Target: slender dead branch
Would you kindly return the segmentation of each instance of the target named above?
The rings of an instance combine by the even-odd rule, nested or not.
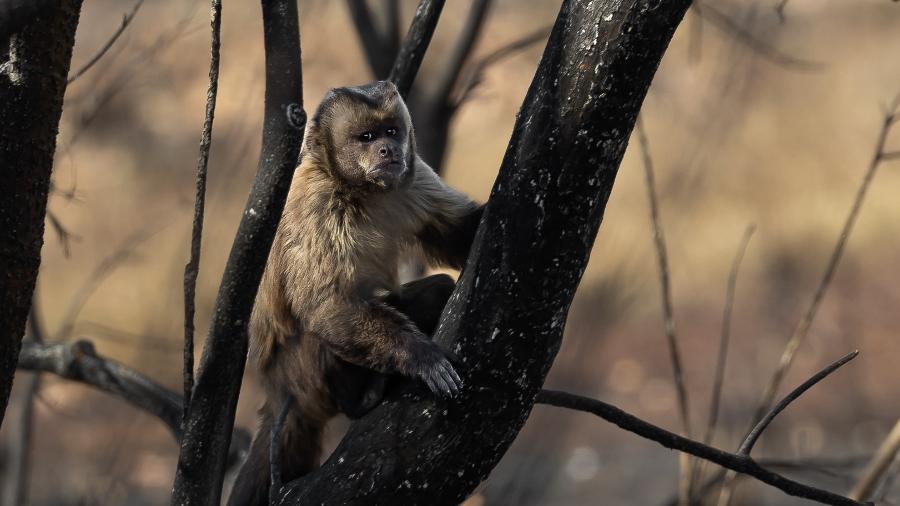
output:
[[[591,413],[627,431],[656,442],[667,448],[690,454],[717,464],[736,472],[745,474],[782,491],[789,495],[808,499],[830,505],[856,505],[867,504],[820,489],[800,483],[777,473],[767,470],[756,461],[747,455],[729,453],[679,435],[640,419],[614,406],[598,400],[561,391],[542,390],[537,394],[536,403],[566,408]]]
[[[366,60],[373,75],[378,79],[384,79],[389,73],[396,54],[390,50],[388,41],[391,36],[389,29],[382,34],[377,28],[371,11],[365,0],[347,0],[347,5]]]
[[[452,100],[451,108],[456,109],[469,97],[474,89],[481,83],[485,71],[491,66],[539,42],[546,40],[550,32],[551,26],[543,26],[517,39],[503,45],[492,51],[472,64],[466,74],[466,78],[462,80],[462,84],[456,98]]]
[[[471,6],[463,28],[449,57],[442,67],[443,71],[437,79],[434,95],[436,100],[447,102],[460,76],[464,65],[467,61],[483,28],[487,14],[492,4],[492,0],[472,0]]]
[[[684,379],[682,363],[674,318],[671,295],[670,274],[664,235],[660,219],[654,172],[648,139],[643,125],[642,116],[638,116],[635,129],[638,140],[645,173],[645,179],[649,202],[655,248],[658,264],[664,326],[673,372],[673,381],[676,389],[679,415],[683,435],[690,440],[692,434],[689,413],[689,401]],[[679,455],[679,492],[682,506],[690,503],[693,466],[687,454],[683,453]]]
[[[751,224],[747,226],[739,247],[732,264],[727,285],[718,355],[716,363],[707,429],[703,441],[706,445],[711,443],[717,427],[718,417],[730,338],[732,317],[738,276],[741,264],[756,226]]]
[[[298,160],[306,121],[302,100],[302,78],[298,12],[296,0],[262,0],[266,79],[262,145],[256,178],[248,199],[226,266],[215,304],[209,333],[204,346],[187,420],[173,490],[172,505],[219,505],[230,437],[248,349],[247,326],[260,281]]]
[[[55,339],[65,339],[69,337],[81,311],[93,294],[114,271],[132,257],[136,248],[141,244],[152,237],[162,229],[158,227],[146,227],[127,237],[120,247],[103,259],[97,265],[75,293],[71,299],[64,313],[60,327],[55,335]]]
[[[386,17],[385,29],[383,38],[388,55],[392,57],[398,54],[402,35],[400,29],[401,16],[400,9],[399,0],[382,0],[383,7]],[[389,66],[385,73],[389,72]]]
[[[900,448],[900,419],[879,447],[869,463],[863,471],[858,481],[848,495],[855,500],[867,500],[871,498],[881,480],[896,457]]]
[[[694,11],[712,25],[735,38],[749,48],[770,62],[781,66],[804,71],[813,71],[822,69],[824,65],[819,62],[811,61],[795,57],[782,52],[767,42],[758,37],[718,8],[707,2],[693,2]]]
[[[400,93],[406,99],[437,25],[445,0],[420,0],[416,12],[406,36],[397,55],[388,79],[396,85]]]
[[[730,339],[732,315],[739,269],[748,246],[755,229],[755,225],[749,224],[746,229],[738,249],[733,260],[727,284],[718,354],[715,369],[707,426],[702,442],[707,445],[711,444],[717,427],[719,410]],[[692,475],[693,482],[690,489],[694,492],[703,473],[703,461],[696,461]],[[692,494],[691,500],[695,500],[695,494]]]
[[[887,137],[893,125],[898,120],[898,107],[900,107],[900,94],[892,102],[883,120],[871,160],[856,194],[836,244],[808,307],[795,328],[784,349],[777,366],[755,411],[750,423],[755,426],[762,418],[771,405],[778,389],[793,361],[800,346],[804,341],[841,260],[845,247],[871,183],[884,156]],[[730,502],[735,484],[732,475],[728,475],[721,490],[718,506],[727,506]]]
[[[196,173],[196,191],[191,240],[190,258],[184,269],[184,309],[185,307],[183,372],[184,382],[184,410],[183,417],[186,421],[193,388],[195,295],[199,268],[206,194],[207,176],[217,95],[219,73],[221,18],[221,0],[211,0],[211,51],[206,106]]]
[[[854,358],[858,355],[859,351],[853,351],[825,368],[793,390],[763,416],[750,432],[742,443],[738,450],[738,454],[749,455],[756,442],[763,432],[777,415],[807,390],[823,379]]]
[[[144,2],[144,0],[138,0],[130,11],[124,15],[120,26],[94,56],[79,69],[68,77],[67,83],[70,84],[83,75],[101,59],[115,43],[124,32],[136,15],[138,11]]]
[[[178,441],[183,433],[181,424],[182,402],[181,396],[142,374],[122,364],[97,353],[92,343],[86,340],[47,344],[26,340],[19,357],[18,370],[50,373],[62,378],[90,386],[119,398],[128,404],[149,413],[163,422]],[[231,439],[228,460],[230,467],[241,461],[250,441],[250,434],[244,429],[235,429]]]

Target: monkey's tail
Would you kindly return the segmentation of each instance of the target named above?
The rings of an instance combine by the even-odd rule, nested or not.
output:
[[[236,479],[227,503],[228,506],[265,506],[269,505],[270,471],[270,439],[275,416],[268,403],[262,410],[259,429],[253,440],[247,457]],[[305,421],[296,410],[292,410],[287,416],[282,432],[280,458],[281,462],[280,467],[282,480],[286,483],[307,473],[318,467],[321,452],[322,426]]]

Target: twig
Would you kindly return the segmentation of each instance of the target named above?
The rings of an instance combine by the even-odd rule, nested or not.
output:
[[[443,67],[443,71],[436,81],[434,96],[440,101],[447,102],[460,76],[464,65],[468,59],[483,28],[487,13],[492,4],[492,0],[473,0],[464,26],[449,57]]]
[[[120,26],[94,56],[78,70],[70,75],[67,80],[67,83],[70,84],[83,75],[101,59],[113,45],[129,25],[144,2],[144,0],[137,0],[131,11],[124,15]]]
[[[395,60],[388,79],[395,83],[400,93],[404,98],[408,95],[432,37],[445,2],[444,0],[420,0],[416,12],[409,29]]]
[[[645,174],[646,185],[650,207],[654,241],[658,264],[660,285],[665,332],[672,366],[682,433],[687,438],[691,438],[691,431],[688,396],[684,381],[683,371],[672,306],[669,270],[665,241],[659,215],[659,209],[651,154],[648,140],[643,126],[642,115],[638,115],[635,130],[639,142]],[[688,456],[682,452],[679,456],[680,477],[679,482],[679,493],[683,506],[690,502],[693,467]]]
[[[793,68],[798,70],[809,71],[820,70],[825,66],[821,63],[798,58],[784,53],[775,48],[765,41],[760,39],[722,11],[706,2],[694,2],[693,7],[696,13],[724,32],[730,34],[749,48],[771,62],[781,66]]]
[[[703,440],[704,444],[711,444],[717,425],[721,396],[730,338],[732,317],[736,289],[736,285],[741,264],[756,226],[752,224],[747,226],[741,242],[733,261],[727,285],[721,332],[721,335],[711,398],[707,430]]]
[[[184,361],[183,365],[184,385],[184,408],[183,419],[186,420],[193,388],[195,296],[199,267],[206,193],[207,172],[212,138],[212,133],[217,95],[220,56],[221,0],[211,0],[211,50],[206,107],[201,137],[199,158],[197,164],[195,208],[193,217],[190,258],[184,269],[184,305],[185,309],[184,334]]]
[[[487,68],[539,42],[546,40],[552,27],[545,26],[503,45],[492,51],[471,65],[471,69],[466,72],[467,76],[463,81],[456,99],[452,103],[452,108],[458,108],[471,94],[481,81],[484,73]]]
[[[900,448],[900,420],[899,420],[879,447],[871,461],[862,473],[858,481],[849,494],[850,497],[856,500],[866,500],[870,498],[876,489],[879,482],[894,460]]]
[[[80,313],[84,306],[94,293],[105,280],[113,272],[128,259],[139,245],[159,232],[162,228],[144,228],[128,237],[119,248],[101,261],[84,281],[70,301],[66,309],[59,329],[55,335],[55,339],[66,339],[70,335]]]
[[[263,0],[262,5],[266,76],[266,81],[262,144],[256,177],[231,249],[214,306],[213,315],[197,374],[176,473],[172,503],[182,505],[219,504],[230,437],[248,349],[248,321],[298,159],[306,121],[302,100],[301,56],[297,4],[296,0]]]
[[[751,224],[746,228],[739,247],[733,260],[727,284],[719,347],[714,376],[707,426],[702,442],[707,445],[711,444],[717,427],[719,410],[730,339],[732,316],[736,289],[736,285],[741,264],[755,229],[755,225]],[[703,466],[701,461],[695,461],[692,476],[693,482],[690,489],[694,491],[703,473]]]
[[[793,390],[763,416],[760,420],[748,434],[738,450],[738,454],[748,455],[762,433],[777,415],[807,390],[823,379],[854,358],[858,355],[859,351],[853,351],[825,368]]]
[[[382,79],[390,72],[395,54],[388,49],[388,41],[391,36],[389,29],[383,34],[377,30],[372,14],[365,0],[347,0],[347,5],[366,60],[372,72],[378,79]]]
[[[784,349],[778,365],[771,378],[751,420],[751,424],[755,425],[760,420],[771,405],[784,377],[792,363],[800,346],[805,339],[838,266],[869,187],[884,156],[886,140],[891,128],[898,118],[898,106],[900,106],[900,94],[894,100],[885,115],[877,141],[875,150],[855,197],[823,275],[813,295],[811,302],[795,328]],[[734,489],[733,475],[726,477],[718,502],[719,506],[728,506]]]
[[[282,405],[280,412],[271,429],[270,437],[269,456],[270,475],[269,498],[269,504],[273,506],[277,503],[278,494],[283,484],[281,469],[281,455],[282,443],[281,445],[283,431],[287,417],[290,412],[293,405],[293,396],[287,396]]]
[[[130,405],[147,412],[164,422],[178,441],[182,435],[181,419],[182,399],[179,394],[163,386],[146,376],[122,364],[98,354],[91,343],[85,340],[48,344],[41,344],[27,339],[23,344],[18,363],[18,369],[30,371],[50,373],[65,379],[85,384],[118,397]],[[228,461],[233,464],[239,461],[249,444],[249,434],[244,429],[236,429],[231,438],[232,443]]]
[[[746,455],[729,453],[676,434],[642,420],[614,406],[601,401],[565,392],[542,390],[537,395],[536,403],[562,407],[591,413],[626,430],[644,438],[654,441],[665,447],[687,453],[717,464],[734,471],[745,474],[782,491],[791,496],[800,497],[831,505],[857,505],[866,504],[817,488],[800,483],[764,468],[757,461]]]

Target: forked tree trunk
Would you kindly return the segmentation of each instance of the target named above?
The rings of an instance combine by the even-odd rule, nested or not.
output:
[[[11,37],[8,49],[8,60],[0,65],[0,270],[0,412],[0,425],[7,404],[39,266],[47,201],[59,122],[81,4],[81,0],[60,0],[47,3],[36,16]]]

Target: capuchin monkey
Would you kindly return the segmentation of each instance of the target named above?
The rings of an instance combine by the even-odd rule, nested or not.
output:
[[[322,432],[327,422],[341,412],[356,419],[381,402],[388,377],[402,376],[423,382],[437,396],[456,396],[463,384],[449,353],[431,340],[444,306],[455,285],[448,275],[433,275],[401,286],[398,280],[398,264],[403,254],[420,247],[430,263],[457,268],[464,265],[484,207],[446,185],[417,154],[414,131],[407,108],[393,83],[382,81],[370,85],[332,89],[320,104],[306,132],[301,157],[273,243],[250,321],[251,351],[267,394],[259,429],[227,503],[232,506],[268,505],[270,440],[272,426],[286,402],[291,402],[280,440],[280,467],[283,481],[292,480],[316,468],[320,461]]]

